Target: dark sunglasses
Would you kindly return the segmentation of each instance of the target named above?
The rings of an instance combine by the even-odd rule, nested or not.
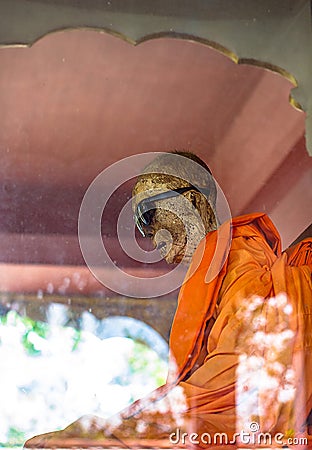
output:
[[[144,231],[144,227],[149,226],[152,222],[156,209],[155,202],[161,200],[171,198],[182,194],[189,191],[194,190],[198,192],[203,193],[208,197],[209,192],[208,189],[203,188],[199,190],[199,189],[194,186],[185,187],[166,191],[144,199],[139,202],[136,208],[134,219],[136,225],[143,237],[147,237]]]

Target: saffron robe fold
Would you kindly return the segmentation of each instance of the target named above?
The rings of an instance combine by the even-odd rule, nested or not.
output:
[[[131,448],[127,439],[166,439],[178,427],[189,433],[216,433],[224,432],[229,436],[241,431],[249,420],[258,423],[261,432],[284,433],[303,430],[306,419],[312,407],[312,336],[312,294],[311,281],[312,259],[312,241],[308,238],[282,254],[279,234],[268,217],[260,213],[238,217],[232,220],[230,248],[223,244],[218,260],[214,259],[225,225],[207,235],[195,253],[186,281],[181,288],[170,338],[170,363],[167,383],[121,412],[113,424],[98,426],[93,419],[94,437],[110,436],[117,439],[121,447]],[[77,422],[53,437],[61,438],[68,436],[91,436],[88,431],[83,432]],[[217,269],[207,282],[207,275],[213,261]],[[30,440],[27,446],[40,441]],[[43,438],[40,442],[43,448],[46,442]],[[206,446],[202,441],[197,446]]]
[[[148,422],[149,426],[143,427],[145,436],[152,437],[153,429],[159,435],[168,433],[169,416],[156,413],[149,403],[164,397],[176,386],[182,387],[186,405],[183,411],[184,428],[190,432],[203,433],[225,432],[230,436],[240,431],[245,419],[256,420],[259,424],[261,431],[288,434],[295,430],[299,432],[303,430],[306,419],[312,407],[312,294],[311,281],[312,259],[312,239],[306,239],[282,254],[279,234],[269,218],[263,213],[235,217],[232,222],[232,238],[229,252],[218,274],[208,284],[204,281],[214,255],[218,238],[218,230],[207,235],[194,256],[193,264],[198,265],[194,273],[181,288],[170,338],[171,366],[175,367],[176,376],[169,373],[167,384],[144,399],[136,402],[122,413],[123,423],[113,433],[120,439],[131,431],[126,432],[128,418],[129,428],[133,428],[133,419]],[[243,375],[240,360],[242,355],[246,358],[259,358],[262,365],[253,376],[271,374],[272,389],[265,385],[249,393],[249,397],[240,391],[248,388],[248,373],[256,371],[247,366]],[[284,332],[285,338],[272,356],[271,346],[251,341],[257,332],[276,340]],[[251,327],[252,320],[258,318],[260,323],[258,329]],[[249,312],[247,307],[255,300],[255,304]],[[243,417],[238,418],[238,409]],[[278,294],[286,294],[278,298]],[[261,328],[261,320],[265,322]]]

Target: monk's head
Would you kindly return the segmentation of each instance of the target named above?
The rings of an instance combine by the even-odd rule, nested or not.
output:
[[[190,152],[174,152],[172,153],[164,153],[154,159],[144,170],[138,178],[133,191],[133,207],[136,223],[142,234],[152,240],[154,245],[168,263],[189,262],[200,241],[207,233],[216,229],[218,224],[216,213],[216,187],[208,167],[200,158]]]

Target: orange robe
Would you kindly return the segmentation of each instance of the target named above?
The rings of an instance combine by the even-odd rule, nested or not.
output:
[[[135,420],[149,423],[142,435],[152,438],[155,432],[165,436],[172,423],[168,414],[153,412],[150,403],[167,395],[177,385],[183,388],[186,405],[181,416],[187,423],[181,426],[185,431],[200,433],[225,432],[230,436],[239,431],[250,402],[250,420],[258,423],[262,432],[290,434],[293,430],[302,432],[307,417],[312,407],[312,294],[311,281],[312,259],[312,239],[307,239],[282,254],[279,234],[266,214],[254,214],[235,218],[232,222],[232,239],[229,253],[217,276],[207,284],[205,278],[214,255],[218,232],[210,232],[200,246],[206,245],[201,261],[195,272],[181,288],[170,338],[170,354],[177,367],[177,377],[169,373],[168,382],[146,398],[138,401],[122,412],[123,424],[112,433],[122,439],[124,433],[131,435]],[[258,358],[257,362],[262,361],[262,369],[258,376],[267,376],[273,387],[268,391],[269,386],[260,386],[257,392],[251,390],[249,400],[243,391],[253,387],[252,379],[248,381],[248,361]],[[269,341],[264,343],[254,339],[257,332]],[[201,248],[194,255],[195,262]],[[243,415],[239,421],[237,410]],[[258,372],[251,367],[256,377]],[[251,326],[253,319],[256,325]],[[240,360],[243,354],[243,365]]]
[[[214,257],[218,238],[222,229],[209,233],[201,243],[195,254],[189,271],[200,262],[194,273],[182,286],[170,338],[170,368],[167,383],[143,399],[137,401],[120,413],[110,431],[113,439],[118,439],[120,447],[131,448],[131,439],[140,443],[140,439],[164,439],[169,443],[169,435],[179,428],[190,434],[225,432],[230,438],[236,432],[240,432],[247,422],[256,422],[262,432],[285,433],[303,430],[305,421],[312,406],[312,337],[312,291],[311,287],[312,249],[311,239],[307,239],[282,254],[279,235],[269,218],[264,214],[252,214],[233,219],[231,226],[232,236],[229,252],[223,254],[215,264],[219,265],[215,277],[206,282],[208,271]],[[76,435],[73,426],[68,428],[69,435]],[[206,447],[202,441],[194,447]],[[109,427],[104,428],[104,434],[108,436]],[[186,439],[186,447],[191,446]]]

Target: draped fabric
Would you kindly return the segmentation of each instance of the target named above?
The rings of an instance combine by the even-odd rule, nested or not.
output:
[[[154,430],[167,432],[172,422],[167,414],[164,418],[148,403],[160,398],[164,399],[175,386],[182,387],[186,405],[183,410],[184,428],[190,432],[203,433],[226,432],[230,437],[249,421],[256,420],[262,432],[281,433],[299,432],[303,430],[306,419],[312,407],[312,335],[311,331],[312,295],[311,280],[312,258],[312,241],[308,239],[282,253],[279,234],[266,214],[254,214],[239,217],[232,220],[232,240],[229,253],[217,276],[207,284],[205,277],[214,253],[218,236],[217,232],[209,233],[200,246],[205,248],[200,264],[196,260],[198,254],[202,255],[202,247],[194,256],[197,268],[181,289],[170,338],[170,349],[176,373],[169,374],[167,383],[145,399],[137,402],[122,413],[123,420],[128,418],[131,429],[135,417],[150,424],[146,429],[146,436]],[[124,430],[126,422],[118,430]]]
[[[245,428],[251,422],[256,422],[262,432],[281,433],[303,432],[306,419],[312,407],[312,336],[312,295],[311,280],[312,258],[312,241],[308,239],[282,253],[279,234],[266,214],[252,214],[233,219],[231,226],[232,237],[229,252],[222,246],[224,254],[217,260],[219,265],[216,275],[207,282],[207,273],[213,260],[222,228],[207,235],[196,252],[186,280],[181,288],[170,338],[170,359],[168,379],[166,384],[121,412],[111,424],[102,425],[100,435],[117,439],[121,447],[132,448],[127,439],[168,439],[170,434],[179,428],[187,433],[226,433],[229,437]],[[74,435],[77,428],[75,424],[66,429],[69,435]],[[202,441],[197,446],[206,446]]]

